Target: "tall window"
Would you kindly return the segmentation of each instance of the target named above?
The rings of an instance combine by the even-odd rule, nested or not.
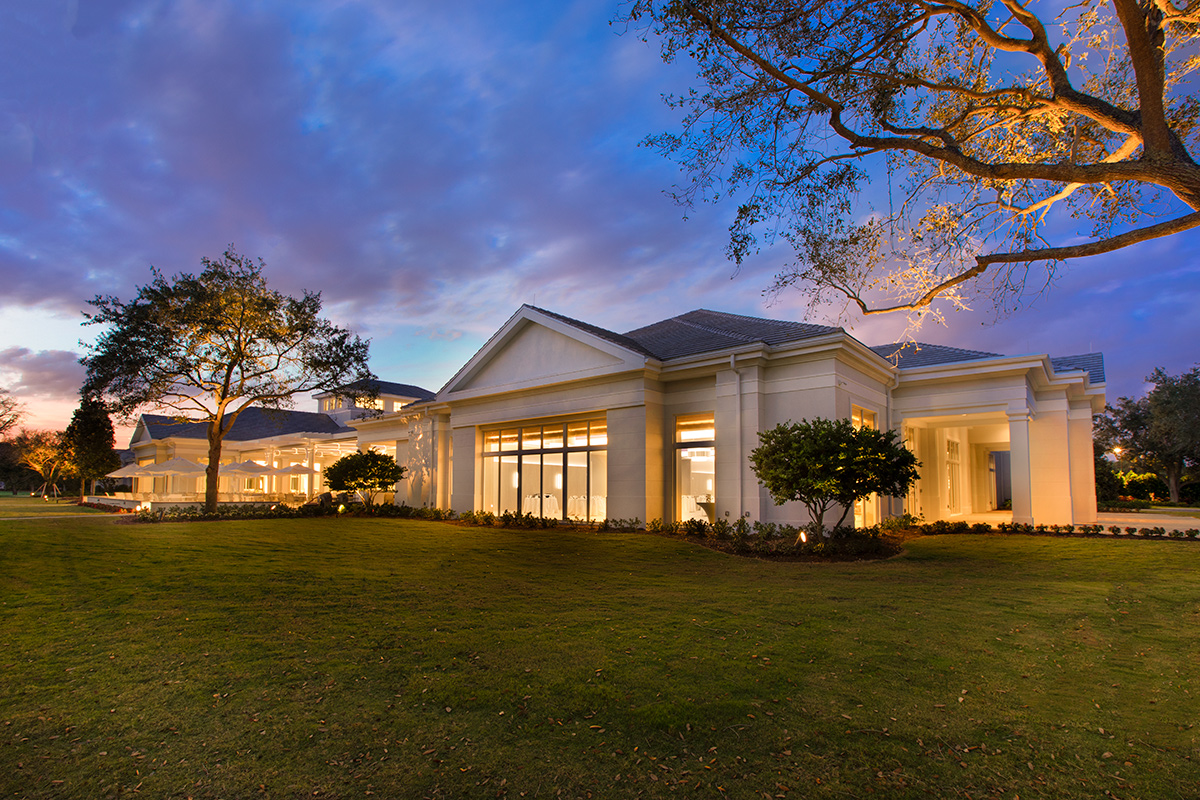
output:
[[[603,521],[607,516],[607,426],[605,418],[543,424],[486,431],[483,435],[483,478],[481,510],[497,514],[508,512],[533,515],[539,517],[588,521]]]
[[[948,512],[953,514],[961,511],[960,483],[961,477],[960,443],[953,439],[946,440],[947,483],[946,506]]]
[[[859,528],[869,527],[878,521],[878,495],[873,494],[865,498],[856,501],[854,507],[854,527]],[[875,412],[867,410],[856,405],[852,405],[851,412],[851,422],[857,428],[877,429],[877,416]]]
[[[715,421],[713,412],[676,416],[675,430],[677,519],[684,522],[695,519],[712,523],[715,519]]]

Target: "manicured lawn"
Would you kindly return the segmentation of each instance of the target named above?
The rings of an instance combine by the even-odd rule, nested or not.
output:
[[[904,556],[879,564],[785,564],[742,560],[662,537],[546,531],[509,533],[399,520],[332,519],[134,526],[106,519],[0,522],[0,795],[22,797],[334,797],[751,797],[1192,798],[1200,796],[1200,545],[1189,542],[954,536],[913,540]]]
[[[8,518],[35,516],[43,517],[82,514],[93,514],[102,515],[107,512],[77,505],[79,495],[71,495],[43,500],[40,495],[31,497],[27,491],[16,495],[6,493],[0,494],[0,520]]]

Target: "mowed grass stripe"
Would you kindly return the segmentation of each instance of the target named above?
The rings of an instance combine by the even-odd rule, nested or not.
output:
[[[1200,547],[1177,542],[954,536],[914,540],[903,556],[885,562],[844,564],[776,563],[741,559],[655,536],[554,531],[506,532],[401,520],[338,519],[145,525],[74,519],[4,523],[0,539],[0,790],[16,797],[106,797],[138,792],[158,797],[349,797],[642,796],[929,797],[1193,797],[1200,794],[1196,666],[1200,661]]]

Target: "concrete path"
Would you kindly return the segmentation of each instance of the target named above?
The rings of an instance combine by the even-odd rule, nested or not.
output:
[[[1150,512],[1123,512],[1121,513],[1099,513],[1097,523],[1107,527],[1114,525],[1125,527],[1161,527],[1167,530],[1185,531],[1189,529],[1200,529],[1200,518],[1189,516],[1180,516]]]

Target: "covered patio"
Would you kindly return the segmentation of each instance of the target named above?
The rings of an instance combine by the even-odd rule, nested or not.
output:
[[[223,505],[234,504],[265,505],[280,503],[298,505],[309,501],[326,490],[322,478],[322,469],[343,456],[356,450],[356,442],[312,436],[299,437],[291,436],[275,441],[257,441],[254,449],[230,449],[230,460],[222,463],[219,474],[218,503]],[[132,478],[133,491],[87,498],[91,501],[133,509],[197,506],[205,502],[206,464],[174,453],[195,449],[169,442],[161,460],[145,460],[122,468],[107,476]]]

